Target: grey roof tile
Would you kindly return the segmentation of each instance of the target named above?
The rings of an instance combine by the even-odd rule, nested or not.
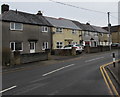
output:
[[[9,10],[9,11],[4,12],[2,15],[2,21],[16,22],[18,22],[30,24],[41,25],[52,26],[43,16],[39,15],[32,14],[18,11]]]
[[[79,30],[81,29],[77,26],[71,21],[67,19],[62,19],[58,18],[57,20],[57,18],[45,17],[51,24],[55,27],[67,28]]]
[[[110,31],[113,32],[118,32],[120,28],[120,25],[114,25],[116,26],[111,26]],[[108,27],[104,27],[102,28],[108,31]]]
[[[90,25],[81,23],[77,21],[73,21],[72,19],[73,24],[74,23],[84,31],[99,32],[100,33],[108,33],[108,31],[107,31],[101,27]]]
[[[101,27],[95,26],[92,25],[93,28],[96,29],[97,32],[102,33],[107,33],[109,32]]]

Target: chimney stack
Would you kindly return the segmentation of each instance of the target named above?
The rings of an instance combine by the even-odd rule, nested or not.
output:
[[[41,15],[42,16],[43,15],[41,11],[38,11],[37,15]]]
[[[9,5],[5,4],[4,3],[1,7],[1,13],[4,13],[5,11],[9,11]]]
[[[91,24],[87,22],[86,25],[90,25]]]

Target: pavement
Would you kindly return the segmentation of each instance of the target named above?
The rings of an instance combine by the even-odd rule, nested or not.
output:
[[[55,63],[67,61],[73,59],[73,60],[80,57],[84,57],[90,55],[91,56],[95,54],[103,54],[104,52],[94,53],[88,53],[90,54],[86,53],[82,52],[84,53],[74,56],[66,56],[52,55],[51,56],[49,60],[41,61],[34,62],[28,63],[17,65],[8,66],[4,66],[0,67],[3,69],[0,69],[1,70],[3,71],[0,71],[0,72],[5,71],[16,69],[23,68],[28,68],[32,66],[46,65],[54,64]],[[111,51],[106,51],[106,52],[110,52]]]
[[[56,61],[52,63],[52,61],[50,65],[44,65],[40,63],[40,64],[37,62],[33,64],[38,66],[28,66],[31,68],[22,68],[18,70],[4,71],[3,74],[3,82],[2,91],[0,91],[3,95],[108,95],[106,96],[111,95],[109,89],[108,89],[106,84],[100,71],[100,66],[101,66],[112,61],[112,58],[111,53],[113,52],[106,52],[102,53],[99,53],[89,54],[81,56],[79,56],[73,59],[74,58],[72,58],[68,60],[62,60],[58,61],[60,59],[56,57],[55,57],[57,61]]]
[[[113,64],[109,64],[107,67],[109,74],[110,76],[111,74],[111,79],[117,90],[120,95],[120,68],[119,70],[120,66],[120,60],[118,63],[117,61],[114,68]]]
[[[63,62],[67,60],[74,59],[78,57],[80,57],[84,55],[85,54],[79,54],[81,55],[71,56],[63,56],[51,55],[51,56],[49,60],[41,61],[34,62],[23,64],[18,65],[6,66],[2,66],[2,70],[5,71],[17,69],[22,68],[28,68],[32,66],[46,65],[55,64],[53,63]]]
[[[113,64],[110,64],[108,67],[109,70],[115,79],[118,83],[120,86],[120,76],[118,72],[119,72],[118,66],[120,65],[120,61],[119,63],[116,63],[114,68]]]

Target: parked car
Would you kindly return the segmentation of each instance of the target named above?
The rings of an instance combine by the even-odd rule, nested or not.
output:
[[[84,47],[78,44],[70,44],[65,46],[61,49],[69,49],[76,48],[76,53],[83,53],[81,52],[85,49],[82,48]]]
[[[111,46],[114,47],[120,47],[120,43],[112,43]]]

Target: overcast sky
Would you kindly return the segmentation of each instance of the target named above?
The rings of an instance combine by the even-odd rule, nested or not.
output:
[[[77,0],[71,1],[73,2],[68,2],[70,0],[67,0],[68,1],[63,3],[65,3],[70,4],[75,6],[80,7],[80,8],[77,8],[64,5],[53,2],[46,0],[46,2],[40,2],[36,0],[33,2],[34,1],[24,2],[12,2],[9,0],[5,0],[1,2],[0,1],[0,5],[4,4],[9,4],[11,10],[15,10],[22,11],[34,14],[36,14],[38,10],[41,10],[43,13],[43,15],[53,17],[59,18],[60,17],[75,20],[77,20],[83,23],[89,22],[90,24],[98,26],[107,26],[107,12],[111,12],[110,15],[111,13],[110,21],[112,25],[117,25],[118,23],[118,1],[120,0],[116,0],[113,2],[108,2],[108,0],[105,1],[107,2],[105,2],[101,0],[97,0],[103,2],[93,2],[95,1],[87,2],[82,2],[79,0],[78,1],[80,2],[74,2]],[[86,8],[92,10],[101,11],[106,13],[102,13],[96,12],[80,9],[81,8]],[[61,2],[65,1],[65,0],[59,1]],[[54,0],[52,1],[56,1],[58,0]]]

